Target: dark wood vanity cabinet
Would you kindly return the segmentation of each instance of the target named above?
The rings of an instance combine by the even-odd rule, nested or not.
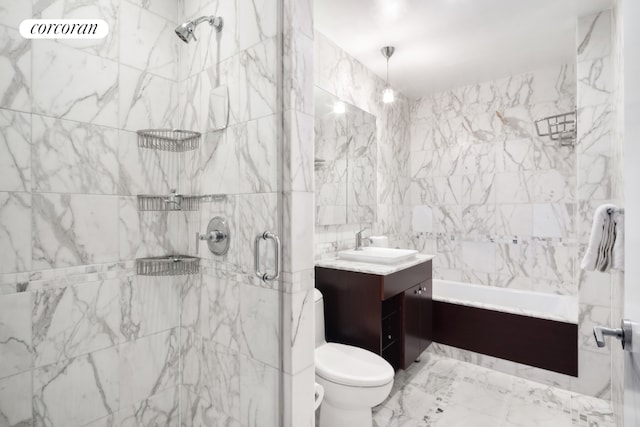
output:
[[[432,332],[432,264],[430,260],[388,275],[380,275],[320,267],[316,267],[316,287],[324,294],[325,332],[328,341],[354,345],[381,355],[396,369],[408,367],[431,342]]]
[[[405,328],[404,335],[405,339],[404,366],[410,365],[428,347],[431,342],[432,336],[432,287],[431,280],[427,280],[409,289],[404,292],[404,310]]]

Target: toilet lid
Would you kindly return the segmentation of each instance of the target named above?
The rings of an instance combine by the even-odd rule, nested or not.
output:
[[[316,374],[325,379],[339,384],[363,387],[372,387],[384,385],[392,381],[394,374],[393,367],[381,357],[369,351],[357,347],[335,343],[327,343],[315,349],[315,368]]]

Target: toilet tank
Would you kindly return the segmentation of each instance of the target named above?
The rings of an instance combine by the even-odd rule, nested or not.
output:
[[[326,342],[325,339],[324,312],[324,302],[322,294],[318,289],[314,288],[314,306],[315,338],[315,349]]]

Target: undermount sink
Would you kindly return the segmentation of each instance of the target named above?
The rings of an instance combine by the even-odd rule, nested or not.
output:
[[[346,250],[338,252],[338,258],[347,260],[372,263],[377,264],[384,264],[388,265],[397,264],[414,258],[418,251],[414,250],[374,247],[366,247],[361,250]]]

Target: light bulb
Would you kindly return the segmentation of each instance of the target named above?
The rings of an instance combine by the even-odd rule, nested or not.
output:
[[[334,104],[333,111],[336,114],[344,114],[346,111],[346,104],[343,102],[339,101]]]
[[[394,92],[392,88],[389,87],[385,89],[383,93],[383,102],[386,103],[393,103],[395,99]]]

